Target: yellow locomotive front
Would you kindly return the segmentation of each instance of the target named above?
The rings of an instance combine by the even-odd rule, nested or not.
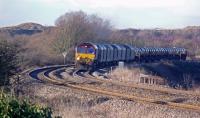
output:
[[[84,67],[88,68],[90,65],[91,67],[93,63],[95,58],[95,50],[94,46],[89,43],[84,43],[82,44],[81,44],[76,47],[76,52],[75,56],[76,66],[79,67],[81,67],[79,66],[86,68]]]

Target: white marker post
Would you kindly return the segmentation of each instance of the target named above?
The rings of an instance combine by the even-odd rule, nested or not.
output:
[[[64,66],[65,64],[65,60],[67,53],[68,52],[63,52],[62,54],[64,58]]]
[[[124,62],[120,61],[118,63],[118,67],[121,69],[125,68],[124,67]]]

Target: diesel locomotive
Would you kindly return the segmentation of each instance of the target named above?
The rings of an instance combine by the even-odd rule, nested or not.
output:
[[[137,62],[149,62],[159,60],[186,60],[187,54],[187,52],[185,48],[173,47],[161,48],[163,47],[141,47],[141,48],[130,46],[132,45],[120,44],[97,44],[89,42],[85,42],[87,43],[82,43],[76,46],[75,59],[76,65],[77,67],[86,69],[100,67],[108,65],[115,65],[120,61],[127,62],[127,63],[136,61]]]

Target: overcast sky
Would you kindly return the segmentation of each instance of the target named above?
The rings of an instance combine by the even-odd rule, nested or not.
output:
[[[15,25],[26,22],[34,22],[39,23],[43,25],[54,25],[54,22],[58,17],[66,12],[73,11],[81,10],[89,14],[96,14],[102,17],[110,20],[115,27],[120,28],[180,28],[188,26],[200,26],[200,0],[0,0],[0,27]]]

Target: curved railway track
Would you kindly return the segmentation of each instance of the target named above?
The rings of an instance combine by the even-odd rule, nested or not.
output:
[[[147,90],[151,91],[155,91],[166,94],[178,94],[185,95],[196,96],[200,96],[200,94],[190,91],[179,90],[168,88],[164,88],[164,86],[161,90],[161,88],[158,88],[150,86],[139,84],[135,84],[133,83],[129,84],[122,82],[111,80],[108,78],[109,79],[104,79],[97,77],[93,76],[91,73],[87,72],[85,72],[87,73],[83,75],[85,76],[81,76],[78,74],[76,74],[76,76],[79,75],[79,78],[86,78],[92,81],[96,81],[104,83],[108,83],[110,84],[122,86],[126,87],[135,88]]]
[[[96,86],[90,86],[91,82],[106,83],[114,84],[120,86],[125,86],[139,88],[141,87],[129,85],[120,83],[112,82],[109,80],[103,80],[92,76],[88,73],[85,74],[81,73],[81,70],[75,70],[74,72],[73,65],[68,65],[70,66],[55,66],[42,68],[34,70],[33,71],[29,73],[29,76],[34,79],[36,79],[42,82],[46,82],[47,83],[56,85],[69,87],[75,89],[96,93],[109,96],[111,97],[115,97],[128,100],[143,102],[152,103],[160,105],[165,105],[174,108],[183,109],[187,109],[191,110],[200,111],[200,106],[188,104],[178,103],[167,101],[159,100],[148,98],[132,95],[121,92],[117,90],[113,90]],[[59,76],[62,69],[67,69],[67,71],[70,71],[74,78],[75,81],[70,81],[65,78],[62,78],[61,80],[60,76]],[[160,91],[166,93],[174,92],[175,91]],[[152,91],[154,90],[155,92],[155,89],[150,89]],[[77,81],[77,79],[81,80],[82,81]],[[148,89],[149,88],[142,88],[144,89]]]

